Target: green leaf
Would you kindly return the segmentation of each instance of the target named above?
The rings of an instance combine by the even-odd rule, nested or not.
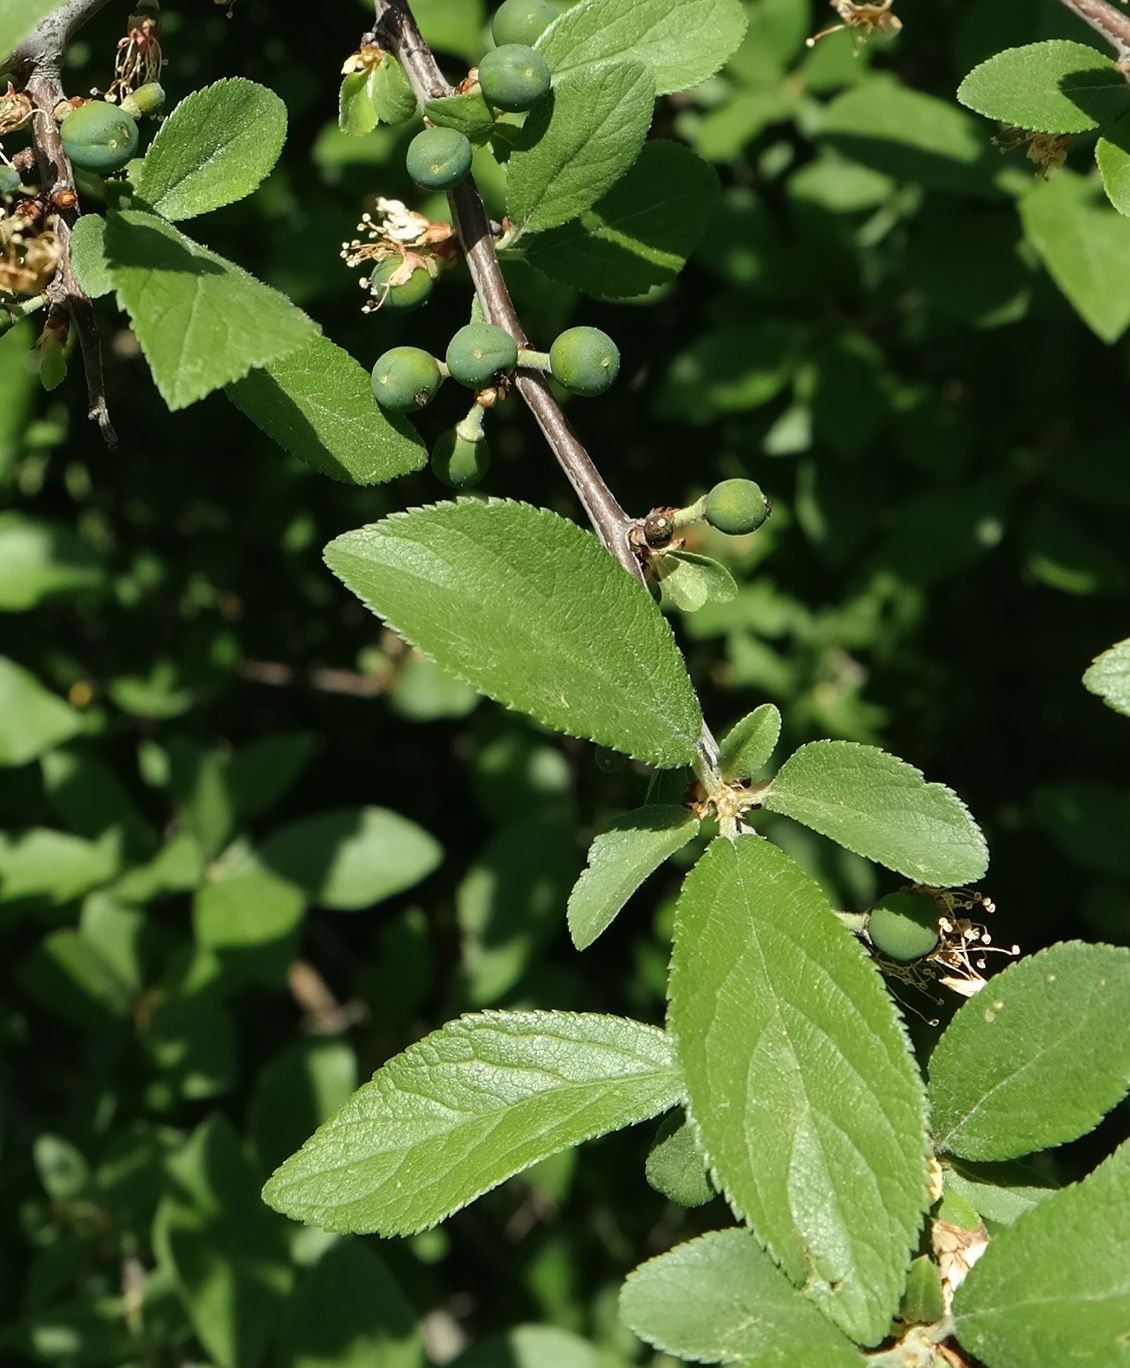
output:
[[[397,59],[386,52],[377,66],[370,70],[348,73],[342,82],[339,99],[339,127],[345,134],[360,135],[371,133],[380,122],[395,126],[414,116],[417,111],[416,99]]]
[[[129,987],[115,968],[90,939],[78,931],[62,929],[48,934],[23,960],[15,977],[21,990],[48,1010],[81,1029],[103,1032],[128,1020],[133,1007],[133,996]]]
[[[0,512],[0,612],[24,611],[57,597],[99,590],[104,586],[105,572],[97,555],[67,525],[34,519],[14,511]]]
[[[938,1147],[970,1160],[997,1160],[1013,1158],[1070,1141],[1090,1131],[1130,1088],[1130,948],[1063,943],[1009,966],[957,1012],[931,1054],[929,1070],[933,1129]]]
[[[731,573],[720,562],[699,554],[672,550],[658,559],[659,582],[664,606],[670,605],[684,612],[694,612],[711,602],[725,604],[737,597],[737,585]]]
[[[162,123],[133,181],[135,196],[165,218],[172,221],[188,219],[242,199],[254,191],[276,164],[287,136],[287,110],[281,99],[267,88],[239,76],[220,80],[183,98]]]
[[[1019,203],[1025,237],[1039,255],[1050,275],[1084,322],[1105,342],[1114,343],[1130,324],[1130,225],[1082,178],[1065,171],[1037,184]]]
[[[829,1318],[863,1344],[874,1344],[885,1335],[899,1301],[923,1211],[927,1205],[925,1107],[920,1077],[889,995],[858,942],[836,918],[824,892],[779,849],[758,836],[716,840],[684,883],[677,908],[670,988],[670,1025],[686,1080],[689,1112],[720,1188],[793,1283],[802,1285]]]
[[[1083,677],[1083,684],[1090,692],[1103,699],[1107,706],[1124,715],[1130,716],[1130,639],[1116,644],[1095,658]]]
[[[110,829],[99,841],[88,840],[70,833],[43,828],[33,828],[19,834],[0,834],[0,902],[11,902],[26,898],[42,899],[53,905],[65,904],[112,878],[119,870],[121,859],[119,833]]]
[[[682,1087],[668,1038],[655,1028],[615,1017],[551,1012],[488,1012],[452,1021],[391,1060],[267,1182],[263,1200],[289,1216],[333,1230],[391,1235],[423,1230],[535,1162],[581,1141],[642,1121],[672,1106]]]
[[[1083,133],[1109,122],[1130,109],[1130,87],[1114,60],[1087,44],[1056,39],[1001,51],[969,72],[959,87],[957,97],[962,104],[991,119],[1023,129],[1048,133]]]
[[[0,766],[22,765],[75,736],[84,728],[80,714],[42,686],[33,675],[6,657],[0,655]]]
[[[653,411],[658,418],[702,426],[711,423],[720,414],[748,411],[768,403],[785,388],[796,366],[799,335],[794,325],[777,319],[740,323],[729,323],[709,329],[676,355],[667,370],[653,402]]]
[[[680,0],[676,6],[665,0],[583,0],[565,12],[543,33],[536,44],[551,68],[555,82],[575,73],[626,60],[648,64],[654,75],[656,95],[667,94],[692,87],[714,73],[740,44],[748,24],[742,6],[735,0]]]
[[[118,828],[122,834],[124,847],[131,852],[151,853],[157,842],[156,833],[140,813],[129,792],[116,773],[93,754],[77,748],[53,750],[42,757],[41,764],[45,789],[52,805],[70,833],[94,839],[111,829]]]
[[[72,229],[70,247],[71,264],[80,285],[93,300],[113,293],[114,284],[106,262],[105,242],[106,220],[102,215],[87,212],[82,214]]]
[[[546,725],[668,768],[690,763],[699,737],[702,713],[671,631],[645,589],[621,569],[590,533],[546,511],[511,501],[465,499],[405,512],[339,537],[326,548],[326,562],[344,583],[409,642],[435,658],[441,666],[501,703],[528,713]]]
[[[345,1104],[357,1085],[357,1062],[353,1048],[343,1039],[324,1036],[306,1036],[283,1049],[258,1071],[248,1107],[247,1128],[260,1169],[268,1173],[299,1147],[314,1129]]]
[[[152,1239],[160,1260],[174,1271],[177,1292],[199,1340],[218,1368],[242,1368],[258,1362],[273,1333],[291,1288],[292,1270],[288,1254],[285,1229],[258,1201],[255,1176],[227,1119],[215,1115],[197,1127],[179,1154],[169,1161],[171,1184],[157,1212]]]
[[[588,853],[588,864],[568,898],[568,925],[575,947],[585,950],[605,930],[639,887],[668,858],[688,843],[698,831],[700,821],[684,807],[656,805],[642,808],[622,816],[607,830],[594,839]]]
[[[728,1229],[709,1233],[680,1245],[634,1269],[620,1290],[620,1315],[634,1333],[653,1347],[682,1359],[708,1363],[746,1361],[781,1350],[807,1354],[813,1364],[863,1363],[863,1358],[810,1300],[796,1290],[748,1230]]]
[[[311,320],[285,298],[228,261],[196,243],[156,215],[130,210],[108,216],[106,242],[109,267],[121,305],[126,309],[157,386],[170,409],[179,409],[308,343],[317,329]]]
[[[227,387],[226,393],[234,405],[283,449],[330,478],[364,485],[384,482],[425,467],[428,455],[414,428],[406,419],[386,414],[373,400],[369,376],[351,355],[324,337],[316,337]]]
[[[209,995],[197,995],[158,1002],[146,1016],[141,1033],[141,1044],[149,1056],[155,1076],[146,1094],[146,1103],[157,1108],[170,1109],[186,1101],[199,1101],[225,1093],[233,1086],[237,1073],[236,1040],[231,1020],[223,1007]]]
[[[618,298],[635,296],[673,280],[704,235],[718,200],[718,179],[710,167],[682,145],[662,140],[647,141],[633,166],[594,206],[571,223],[526,238],[523,248],[527,262],[549,276],[597,297]]]
[[[956,1293],[954,1314],[961,1344],[995,1368],[1047,1368],[1051,1364],[1078,1363],[1111,1368],[1125,1360],[1130,1311],[1126,1234],[1130,1227],[1130,1144],[1125,1143],[1085,1180],[1052,1196],[1009,1228],[998,1232]]]
[[[352,911],[368,908],[417,884],[436,868],[442,859],[442,848],[425,830],[397,813],[377,806],[329,811],[298,819],[272,833],[261,845],[258,857],[270,870],[304,891],[317,906]]]
[[[452,128],[463,133],[472,143],[483,143],[488,139],[495,126],[495,113],[487,103],[478,87],[468,92],[429,100],[425,105],[425,115],[434,125]]]
[[[244,821],[272,808],[294,785],[304,770],[315,748],[315,736],[309,732],[281,732],[254,741],[240,749],[229,761],[226,779],[232,807],[238,821]]]
[[[650,1186],[673,1202],[686,1208],[694,1208],[712,1200],[716,1193],[707,1171],[708,1161],[699,1149],[692,1126],[681,1111],[669,1114],[662,1122],[649,1151],[645,1165],[645,1176]]]
[[[1105,135],[1098,139],[1095,150],[1096,160],[1104,188],[1108,198],[1117,211],[1124,216],[1130,215],[1130,113],[1124,115],[1107,128]],[[1125,91],[1125,77],[1123,81]]]
[[[927,782],[918,769],[874,747],[846,741],[816,741],[800,747],[781,767],[764,798],[764,807],[797,820],[848,849],[922,883],[946,888],[974,881],[984,874],[989,860],[983,836],[961,800],[946,786]]]
[[[621,1368],[620,1360],[599,1356],[593,1346],[572,1332],[548,1325],[523,1325],[498,1335],[484,1337],[450,1363],[450,1368]]]
[[[769,761],[778,743],[781,727],[781,714],[773,704],[762,704],[736,723],[719,743],[719,760],[723,776],[728,780],[748,780],[762,770]]]
[[[204,876],[204,853],[197,839],[189,833],[180,833],[172,838],[148,863],[136,867],[125,874],[115,883],[110,891],[116,896],[131,902],[142,904],[177,893],[191,891],[199,886]]]
[[[4,69],[6,56],[48,15],[61,7],[65,0],[0,0],[0,69]]]
[[[1020,1217],[1059,1190],[1059,1185],[1040,1172],[1021,1163],[978,1164],[949,1159],[945,1169],[945,1192],[963,1198],[984,1222],[1002,1226],[1012,1225]]]
[[[556,227],[582,215],[621,178],[640,154],[651,121],[655,94],[651,70],[634,61],[579,72],[555,86],[552,93],[534,107],[523,128],[519,145],[507,162],[507,214],[514,227],[513,241],[524,234]]]
[[[214,876],[197,891],[193,906],[193,926],[197,944],[214,952],[224,968],[239,978],[278,987],[285,982],[286,970],[294,958],[305,912],[305,899],[295,886],[249,858],[231,863],[224,861]]]
[[[279,1368],[407,1368],[423,1368],[425,1357],[414,1310],[376,1250],[358,1240],[346,1239],[332,1244],[312,1267],[302,1273],[288,1302],[281,1342]]]

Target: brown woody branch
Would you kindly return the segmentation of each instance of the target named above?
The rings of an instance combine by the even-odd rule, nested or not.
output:
[[[1096,31],[1115,49],[1119,66],[1130,75],[1130,17],[1107,0],[1059,0],[1062,4]]]
[[[56,212],[56,232],[61,252],[59,267],[45,291],[49,307],[47,325],[65,318],[75,327],[82,353],[88,396],[88,417],[97,422],[107,446],[117,445],[105,398],[101,344],[92,302],[75,277],[71,262],[70,245],[72,228],[79,213],[71,164],[63,149],[59,129],[53,111],[65,95],[60,73],[66,46],[73,34],[106,4],[109,0],[71,0],[46,18],[12,54],[8,64],[35,104],[31,131],[44,199]],[[60,194],[67,207],[59,208],[55,203]]]

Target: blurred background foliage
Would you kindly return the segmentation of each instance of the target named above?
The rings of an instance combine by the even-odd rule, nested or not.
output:
[[[643,1257],[728,1218],[721,1202],[683,1213],[645,1185],[643,1130],[615,1136],[537,1167],[434,1231],[406,1241],[340,1240],[287,1224],[257,1202],[265,1175],[389,1055],[459,1011],[504,1005],[616,1011],[660,1019],[675,870],[659,875],[596,947],[579,957],[564,934],[564,901],[595,829],[644,798],[648,776],[483,702],[391,639],[322,568],[320,548],[340,531],[443,494],[426,473],[377,490],[338,486],[282,454],[218,395],[170,417],[128,333],[106,313],[109,392],[122,446],[109,452],[83,417],[80,377],[45,397],[27,364],[31,323],[0,335],[0,712],[0,919],[4,948],[0,1359],[9,1364],[421,1365],[594,1368],[655,1361],[615,1319],[618,1280]],[[907,2],[899,39],[858,46],[846,32],[804,47],[833,14],[808,0],[749,0],[750,36],[718,77],[659,106],[653,135],[682,139],[714,165],[723,187],[704,240],[678,284],[624,304],[587,300],[515,260],[507,271],[531,336],[544,346],[566,322],[595,323],[617,338],[625,363],[615,390],[569,410],[620,500],[633,512],[690,501],[720,477],[752,474],[776,503],[771,523],[751,539],[700,538],[741,580],[739,600],[676,622],[716,732],[766,698],[783,707],[787,746],[825,735],[883,744],[961,792],[990,836],[995,939],[1031,950],[1067,936],[1126,943],[1130,929],[1130,728],[1079,685],[1090,658],[1128,633],[1126,343],[1102,344],[1071,311],[1022,237],[1016,202],[1033,191],[1033,167],[952,99],[961,76],[999,48],[1047,36],[1087,37],[1054,0]],[[361,315],[362,293],[337,252],[375,193],[419,203],[402,168],[410,127],[350,139],[336,129],[337,74],[367,22],[362,7],[239,0],[230,17],[204,0],[177,0],[162,16],[170,100],[223,75],[244,74],[278,91],[292,118],[284,159],[261,192],[202,225],[207,243],[289,293],[366,366],[396,341],[441,350],[471,305],[465,272],[447,274],[421,313]],[[495,462],[486,489],[577,515],[566,486],[518,403],[491,414]],[[775,818],[773,834],[851,909],[890,887],[874,869]],[[421,0],[414,8],[455,79],[485,48],[484,0]],[[113,3],[72,47],[67,89],[105,84],[128,6]],[[1082,1173],[1125,1127],[1125,1107],[1097,1134],[1057,1154],[1055,1177]],[[420,420],[428,440],[460,415],[447,392]],[[497,211],[500,173],[480,151],[482,182]],[[908,1005],[929,1017],[950,1009],[920,998]]]

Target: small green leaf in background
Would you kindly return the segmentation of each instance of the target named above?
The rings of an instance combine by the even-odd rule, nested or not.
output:
[[[746,15],[737,0],[680,0],[675,6],[668,0],[584,0],[561,15],[539,39],[537,45],[552,70],[555,82],[576,72],[592,70],[606,64],[626,60],[646,63],[654,74],[655,94],[662,95],[690,88],[714,73],[739,45],[747,27]]]
[[[649,1150],[645,1165],[645,1176],[649,1185],[673,1202],[686,1208],[698,1207],[713,1199],[716,1193],[707,1170],[708,1161],[699,1149],[692,1126],[680,1110],[664,1117]]]
[[[236,1080],[237,1066],[235,1033],[227,1011],[211,996],[204,994],[168,1000],[157,1005],[147,1016],[140,1034],[141,1043],[151,1061],[154,1077],[146,1091],[146,1103],[156,1109],[169,1109],[185,1101],[198,1101],[223,1094],[231,1089]]]
[[[928,1256],[920,1256],[913,1261],[908,1277],[906,1290],[899,1311],[899,1319],[907,1324],[933,1325],[940,1321],[946,1313],[945,1297],[938,1264]]]
[[[987,868],[988,855],[983,836],[962,801],[946,786],[927,782],[918,769],[874,747],[846,741],[816,741],[800,747],[780,768],[763,800],[766,809],[789,816],[848,849],[922,883],[944,887],[960,885],[980,878]]]
[[[312,1267],[300,1274],[286,1309],[279,1368],[378,1368],[422,1368],[426,1360],[414,1310],[376,1249],[355,1239],[342,1239],[330,1246]]]
[[[664,554],[659,560],[660,584],[664,606],[671,605],[685,612],[694,612],[709,603],[725,604],[737,597],[737,584],[729,570],[719,562],[707,556],[684,551],[674,551]]]
[[[514,226],[515,237],[568,223],[592,207],[630,167],[641,151],[651,121],[655,94],[651,71],[636,61],[580,72],[555,86],[552,92],[532,110],[522,132],[521,141],[507,163],[507,214]]]
[[[387,415],[373,400],[369,375],[350,354],[323,337],[313,337],[301,346],[227,386],[226,393],[233,404],[280,447],[330,478],[362,485],[385,482],[424,467],[428,455],[414,428],[403,418]]]
[[[1025,1164],[1014,1161],[994,1164],[982,1164],[952,1159],[945,1166],[945,1192],[963,1198],[989,1227],[1012,1225],[1021,1216],[1059,1190],[1059,1184]]]
[[[232,808],[238,820],[245,821],[267,811],[291,789],[301,775],[315,748],[315,738],[311,732],[280,732],[251,742],[235,753],[227,764],[226,785]]]
[[[1039,183],[1021,200],[1020,210],[1025,236],[1042,260],[1052,278],[1085,323],[1107,344],[1116,341],[1130,324],[1130,222],[1114,210],[1089,181],[1065,170]]]
[[[353,1049],[345,1040],[314,1036],[293,1042],[268,1061],[257,1074],[248,1109],[247,1128],[260,1168],[267,1174],[295,1151],[321,1123],[343,1106],[357,1086],[357,1063]]]
[[[14,511],[0,513],[0,612],[25,611],[53,598],[96,591],[104,586],[105,573],[99,557],[65,525],[32,518]]]
[[[959,1342],[987,1363],[1005,1368],[1047,1368],[1053,1364],[1078,1363],[1113,1368],[1125,1360],[1130,1319],[1130,1287],[1127,1280],[1127,1233],[1130,1229],[1130,1143],[1125,1143],[1086,1179],[1055,1194],[1008,1228],[997,1233],[956,1294],[954,1312]]]
[[[863,1365],[864,1359],[815,1305],[792,1285],[748,1230],[728,1229],[703,1235],[642,1264],[625,1281],[619,1298],[623,1321],[645,1342],[676,1357],[704,1363],[755,1362],[776,1352],[807,1355],[806,1362],[840,1368],[841,1363]]]
[[[106,234],[106,249],[111,273],[120,302],[128,314],[159,391],[171,410],[180,409],[309,342],[316,331],[315,324],[287,299],[230,262],[189,239],[176,228],[155,215],[134,209],[109,215]]]
[[[352,912],[366,908],[413,887],[435,869],[443,856],[438,843],[422,828],[397,813],[382,807],[333,810],[299,819],[275,831],[261,845],[258,858],[270,871],[304,891],[316,906]]]
[[[543,1158],[595,1136],[645,1120],[675,1104],[682,1087],[669,1039],[655,1028],[616,1017],[550,1012],[488,1012],[452,1021],[391,1060],[267,1182],[263,1200],[293,1218],[331,1229],[358,1233],[405,1234],[428,1228],[491,1188]]]
[[[664,140],[648,141],[630,169],[593,207],[566,225],[527,237],[522,245],[527,262],[551,277],[598,297],[617,298],[634,296],[673,280],[705,233],[718,198],[718,180],[713,170],[684,146]]]
[[[83,726],[80,714],[48,690],[30,673],[6,657],[0,656],[0,766],[22,765],[78,734]]]
[[[4,66],[8,54],[51,12],[62,7],[64,0],[0,0],[0,67]]]
[[[225,78],[186,96],[163,121],[133,182],[136,197],[169,221],[187,219],[237,201],[253,192],[276,164],[286,139],[287,121],[286,105],[272,91],[245,78]]]
[[[719,747],[719,760],[723,776],[728,780],[748,780],[762,770],[769,761],[778,742],[781,728],[781,714],[775,705],[766,703],[759,706],[734,725],[721,741]]]
[[[70,248],[71,264],[80,285],[92,299],[113,293],[113,281],[106,263],[105,243],[106,219],[101,215],[85,211],[72,228]]]
[[[33,828],[20,833],[0,834],[0,901],[11,902],[26,898],[43,899],[53,905],[64,905],[115,876],[121,866],[121,838],[118,832],[109,830],[97,840],[88,840],[68,832],[42,828]]]
[[[684,807],[656,805],[642,808],[624,815],[593,840],[588,855],[588,864],[571,892],[568,902],[568,925],[575,947],[585,950],[605,930],[639,887],[668,858],[688,843],[698,831],[700,821]]]
[[[258,1362],[277,1325],[290,1291],[293,1273],[288,1253],[285,1227],[258,1200],[255,1175],[228,1120],[214,1115],[198,1127],[169,1164],[173,1187],[162,1200],[154,1221],[153,1243],[160,1262],[173,1270],[177,1293],[199,1339],[218,1368],[244,1368]]]
[[[549,1325],[521,1325],[500,1335],[488,1336],[469,1348],[450,1364],[450,1368],[628,1368],[620,1359],[597,1353],[593,1346],[572,1332]]]
[[[1083,677],[1083,684],[1092,693],[1103,699],[1107,706],[1124,715],[1130,716],[1130,639],[1118,643],[1095,658]]]
[[[496,125],[495,113],[487,103],[480,90],[476,88],[465,93],[431,99],[425,105],[425,115],[436,126],[449,127],[461,132],[473,143],[485,142]]]
[[[132,903],[145,904],[159,898],[196,889],[203,882],[205,865],[204,853],[197,839],[188,832],[174,835],[151,860],[128,871],[119,878],[110,890],[114,895]]]
[[[932,1124],[938,1147],[970,1160],[1010,1159],[1070,1141],[1090,1131],[1130,1088],[1130,948],[1067,942],[1022,959],[992,978],[982,992],[961,1007],[934,1048],[929,1065]]]
[[[784,389],[796,368],[798,335],[795,325],[775,319],[745,323],[726,323],[700,336],[672,359],[652,404],[656,417],[697,426],[706,426],[720,414],[749,411],[768,403]]]
[[[407,511],[339,537],[326,548],[326,563],[343,582],[403,637],[491,698],[530,714],[544,724],[667,768],[689,763],[699,739],[702,712],[671,632],[646,590],[627,574],[587,531],[546,511],[513,501],[466,499]]]
[[[49,933],[21,962],[16,977],[22,991],[53,1013],[81,1029],[103,1031],[125,1022],[131,1013],[133,998],[129,985],[93,942],[80,932],[65,928]]]
[[[230,862],[225,860],[196,894],[193,907],[193,927],[197,945],[213,951],[224,968],[237,978],[277,986],[285,981],[286,970],[295,956],[306,907],[302,892],[290,882],[250,858]]]
[[[1057,39],[1004,50],[977,66],[962,82],[956,96],[962,104],[989,118],[1027,130],[1049,133],[1081,133],[1100,127],[1130,109],[1130,87],[1113,59],[1089,45]]]
[[[150,854],[157,844],[156,833],[139,811],[132,796],[113,769],[92,751],[75,747],[50,751],[41,758],[44,786],[53,807],[72,833],[89,838],[97,838],[111,828],[119,828],[126,849],[135,853]]]
[[[825,894],[785,853],[759,836],[717,839],[687,877],[678,902],[670,986],[670,1024],[686,1080],[688,1110],[719,1187],[793,1282],[804,1287],[825,1314],[860,1343],[873,1344],[884,1336],[897,1306],[926,1203],[925,1101],[919,1074],[890,997],[858,942],[837,920]]]

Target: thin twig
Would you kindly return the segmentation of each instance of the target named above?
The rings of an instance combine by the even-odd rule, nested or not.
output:
[[[47,17],[13,53],[9,63],[35,105],[31,128],[43,196],[50,205],[62,191],[65,201],[75,194],[73,168],[64,150],[53,110],[66,97],[60,73],[67,44],[74,33],[106,4],[108,0],[73,0]],[[117,441],[109,416],[104,387],[101,344],[92,302],[74,275],[70,254],[71,232],[80,211],[76,199],[71,207],[56,210],[55,230],[61,252],[59,267],[45,291],[49,303],[48,326],[62,314],[74,325],[82,353],[88,397],[88,416],[97,423],[104,439],[111,448]]]
[[[1115,49],[1119,66],[1130,74],[1130,17],[1107,0],[1059,0],[1063,5],[1097,32]]]

